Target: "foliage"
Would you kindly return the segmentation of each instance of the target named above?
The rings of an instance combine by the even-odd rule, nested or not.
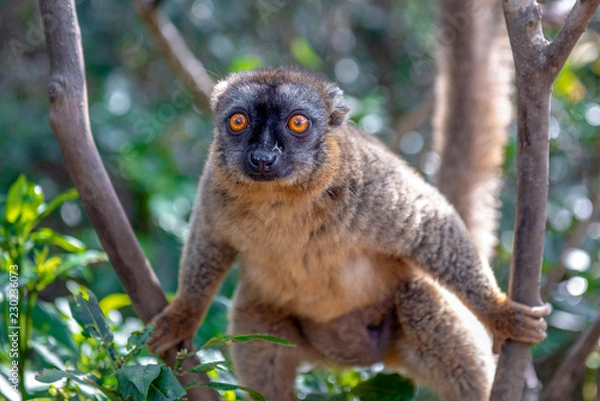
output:
[[[119,401],[123,399],[157,401],[173,401],[183,399],[186,388],[202,385],[219,390],[232,392],[238,390],[248,393],[253,400],[266,401],[265,397],[252,389],[234,384],[217,382],[187,385],[185,389],[177,380],[177,376],[187,372],[196,372],[207,373],[221,370],[226,372],[230,370],[228,362],[223,360],[200,364],[184,371],[180,367],[180,362],[195,352],[188,353],[183,352],[178,355],[178,362],[174,370],[161,363],[149,362],[137,357],[143,352],[145,345],[154,329],[152,325],[130,334],[125,347],[118,347],[115,343],[115,337],[95,295],[84,287],[81,292],[70,299],[69,304],[73,317],[83,329],[81,334],[90,346],[95,347],[99,345],[102,350],[102,357],[87,371],[72,369],[61,370],[52,368],[43,370],[36,375],[36,380],[43,383],[53,383],[63,380],[61,387],[50,387],[51,394],[60,400],[70,400],[75,396]],[[211,339],[201,349],[232,342],[269,341],[288,346],[292,345],[282,340],[264,335],[248,335],[244,336],[227,336]],[[83,386],[92,387],[93,391],[84,391]]]
[[[27,356],[32,348],[42,354],[43,344],[36,345],[34,333],[34,314],[39,294],[57,279],[68,277],[77,278],[76,269],[105,259],[104,254],[96,251],[87,250],[83,243],[72,237],[62,235],[47,227],[38,228],[39,224],[55,210],[65,202],[75,200],[78,196],[75,191],[70,190],[58,195],[51,201],[46,203],[40,186],[30,182],[22,174],[10,187],[3,203],[3,217],[0,223],[0,261],[3,273],[1,278],[3,318],[0,328],[3,340],[10,336],[10,342],[1,342],[0,357],[11,369],[2,369],[2,374],[22,394],[26,395],[25,376],[29,362]]]

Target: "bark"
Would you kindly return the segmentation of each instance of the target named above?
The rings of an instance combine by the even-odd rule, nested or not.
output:
[[[515,245],[511,270],[509,294],[515,301],[530,305],[537,305],[541,303],[539,289],[545,226],[545,216],[548,186],[548,168],[550,101],[552,84],[578,39],[598,6],[600,0],[578,0],[553,43],[548,43],[542,34],[540,9],[536,0],[504,0],[504,11],[516,68],[518,136],[517,177],[517,207],[515,221]],[[492,401],[521,400],[530,346],[507,340],[500,357],[491,397]]]
[[[74,0],[39,0],[50,63],[50,81],[47,88],[50,102],[50,124],[58,142],[69,173],[80,195],[81,199],[106,253],[132,303],[137,314],[146,324],[168,304],[154,273],[137,240],[106,172],[94,142],[89,121],[86,86],[80,28],[77,21]],[[217,400],[216,394],[211,390],[199,387],[189,392],[191,400]],[[181,382],[207,381],[206,375],[186,375]],[[167,361],[172,366],[177,351],[172,349]]]

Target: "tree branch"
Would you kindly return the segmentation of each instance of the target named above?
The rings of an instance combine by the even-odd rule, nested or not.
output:
[[[566,61],[573,48],[579,39],[600,4],[600,0],[577,0],[570,13],[566,18],[563,26],[553,42],[546,47],[545,53],[548,58],[548,67],[553,74],[554,79]]]
[[[84,63],[80,40],[81,34],[77,24],[74,4],[69,0],[57,1],[39,0],[45,30],[47,47],[51,68],[50,81],[47,88],[50,102],[50,112],[49,121],[60,147],[68,170],[105,250],[109,254],[110,260],[131,300],[136,313],[144,322],[148,322],[154,315],[161,311],[166,301],[156,277],[141,249],[113,188],[94,143],[89,122],[86,85],[84,73]]]
[[[86,84],[84,72],[84,60],[81,45],[81,34],[77,19],[74,0],[39,0],[50,63],[50,81],[47,88],[50,102],[50,124],[60,147],[68,170],[98,236],[138,316],[146,323],[166,306],[167,302],[156,277],[135,236],[107,174],[94,142],[89,121]],[[206,388],[198,387],[189,392],[190,399],[218,400],[216,393]],[[207,375],[186,375],[181,382],[208,381]],[[167,360],[173,366],[177,349],[169,353]]]
[[[558,35],[556,41],[549,45],[543,35],[541,23],[541,12],[536,0],[504,0],[504,11],[516,67],[518,129],[517,180],[517,202],[515,222],[515,245],[511,270],[509,296],[518,302],[530,305],[541,304],[539,288],[545,227],[545,217],[548,187],[548,168],[550,101],[552,84],[592,14],[590,8],[596,8],[600,0],[590,0],[578,1]],[[521,399],[529,351],[529,345],[507,340],[500,357],[490,401],[516,401]]]
[[[156,5],[151,4],[147,4],[142,0],[134,0],[134,5],[138,12],[149,28],[150,33],[156,47],[168,63],[174,73],[186,86],[192,93],[198,106],[202,108],[206,111],[210,111],[210,99],[212,88],[214,83],[202,64],[189,49],[180,33],[168,18],[160,11]]]
[[[539,74],[539,63],[533,62],[541,29],[538,8],[529,4],[527,9],[511,10],[505,1],[505,15],[515,58],[517,89],[518,146],[517,163],[517,201],[515,223],[515,243],[510,277],[509,294],[514,301],[530,305],[540,304],[539,290],[545,222],[548,178],[548,137],[551,79]],[[526,369],[529,357],[529,345],[508,340],[504,346],[499,361],[491,397],[491,401],[516,401],[521,399]]]
[[[585,370],[585,362],[590,353],[594,350],[600,337],[600,316],[578,339],[572,346],[560,365],[554,374],[552,379],[543,393],[544,394],[543,401],[563,401],[568,399],[577,385],[582,380]]]

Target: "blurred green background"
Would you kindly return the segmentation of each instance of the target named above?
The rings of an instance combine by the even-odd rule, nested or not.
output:
[[[232,72],[264,66],[301,65],[337,81],[348,97],[353,120],[365,130],[383,139],[434,183],[438,156],[431,151],[430,112],[419,125],[399,136],[396,131],[416,107],[429,107],[434,79],[435,1],[303,1],[260,0],[255,2],[223,0],[167,0],[162,6],[215,81]],[[110,0],[78,0],[77,7],[84,48],[91,125],[99,151],[137,235],[164,288],[170,294],[175,291],[178,260],[197,183],[211,139],[212,122],[210,112],[195,106],[191,95],[156,52],[146,28],[129,2]],[[598,89],[600,70],[600,23],[596,17],[555,84],[551,128],[550,187],[544,267],[545,274],[561,262],[567,269],[566,277],[547,299],[554,304],[548,340],[534,350],[541,380],[547,380],[576,336],[597,316],[600,299],[600,221],[587,225],[580,240],[564,246],[574,229],[593,214],[600,169],[600,96]],[[37,2],[0,1],[0,193],[5,194],[20,173],[40,184],[49,199],[72,185],[47,120],[49,108],[46,92],[49,68]],[[500,242],[495,271],[505,289],[512,245],[515,190],[515,135],[513,126],[507,149]],[[101,248],[80,202],[66,202],[47,224],[56,230],[79,238],[92,248]],[[230,275],[199,336],[204,339],[225,329],[227,303],[235,284],[235,271]],[[99,298],[122,290],[114,273],[107,264],[91,267],[85,276]],[[576,399],[594,399],[600,354],[594,352],[587,361],[587,382],[578,389]],[[40,299],[51,300],[67,293],[64,282],[57,282],[42,293]],[[549,17],[548,33],[557,31]]]

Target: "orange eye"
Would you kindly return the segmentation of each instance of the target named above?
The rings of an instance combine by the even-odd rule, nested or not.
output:
[[[241,113],[235,113],[230,117],[228,122],[229,126],[230,129],[235,132],[239,132],[245,129],[248,125],[248,120],[247,116]]]
[[[287,125],[290,130],[295,133],[299,134],[303,133],[308,129],[310,124],[310,120],[305,116],[301,114],[296,114],[291,117],[288,121]]]

